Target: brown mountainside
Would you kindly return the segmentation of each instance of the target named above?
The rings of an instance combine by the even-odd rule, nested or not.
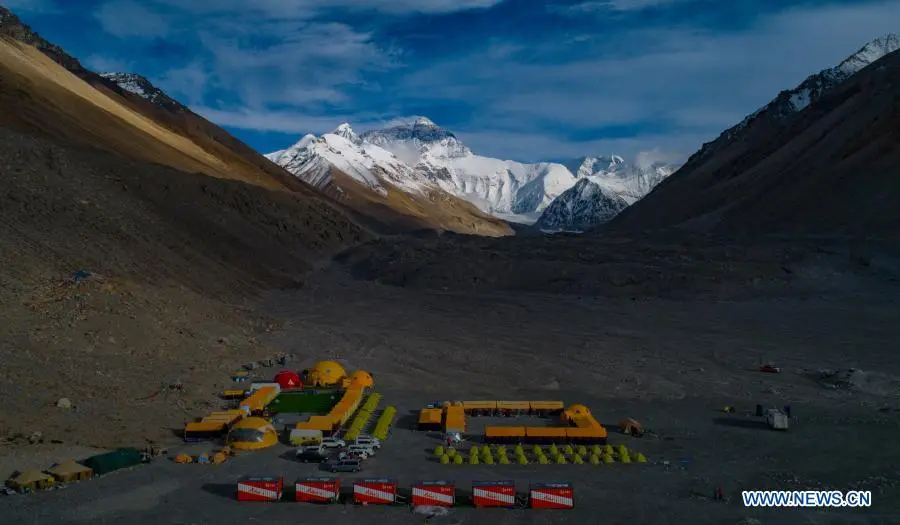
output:
[[[742,140],[729,142],[708,156],[694,158],[643,199],[620,214],[607,227],[622,230],[659,229],[673,227],[727,234],[734,233],[887,235],[896,233],[900,227],[900,171],[900,53],[894,52],[873,63],[827,92],[809,106],[783,121],[755,118],[743,131]]]
[[[242,363],[272,356],[272,351],[258,342],[259,332],[272,329],[272,321],[259,316],[255,307],[260,294],[278,287],[300,286],[310,270],[343,248],[370,238],[370,234],[344,213],[339,205],[175,102],[150,103],[83,69],[75,59],[41,39],[3,9],[0,13],[0,306],[0,396],[9,400],[0,414],[0,444],[35,431],[65,444],[142,445],[144,438],[173,438],[170,429],[207,409],[220,380]],[[184,383],[185,390],[174,395],[151,395],[172,383]],[[77,413],[56,408],[57,399],[67,397],[78,407]],[[0,461],[16,449],[0,445]]]
[[[81,63],[58,46],[47,41],[5,8],[0,7],[0,35],[6,37],[7,47],[2,55],[3,98],[0,103],[6,125],[31,133],[38,132],[55,138],[107,149],[153,162],[165,164],[188,171],[197,171],[213,176],[238,179],[271,188],[307,191],[307,187],[282,169],[214,124],[204,119],[173,99],[164,95],[153,102],[122,89],[118,84],[86,69]],[[147,137],[135,137],[133,133],[122,134],[122,129],[98,126],[84,130],[88,121],[104,121],[89,106],[95,106],[101,94],[130,113],[149,119],[165,130],[182,136],[194,143],[200,151],[176,152],[146,145]],[[53,69],[28,47],[17,45],[13,42],[28,44],[87,85],[83,85]],[[88,91],[87,86],[93,87],[99,94]],[[11,53],[18,56],[18,60],[12,61]],[[51,110],[64,114],[50,115]],[[48,83],[37,90],[36,85]],[[73,119],[82,125],[73,125]],[[120,111],[112,113],[121,117]]]

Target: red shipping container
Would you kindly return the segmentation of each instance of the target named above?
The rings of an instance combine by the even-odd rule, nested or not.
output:
[[[516,494],[514,481],[473,481],[473,504],[477,507],[514,507],[516,502],[515,499]]]
[[[354,502],[361,504],[392,504],[396,501],[397,487],[397,483],[395,480],[383,479],[366,479],[354,481]]]
[[[340,490],[340,480],[337,478],[329,478],[309,478],[297,480],[295,488],[296,501],[300,502],[319,503],[334,503],[339,500]]]
[[[238,480],[237,493],[237,499],[240,501],[279,501],[283,491],[283,478],[279,477],[245,477]]]
[[[574,491],[571,483],[544,483],[531,485],[529,499],[531,508],[540,509],[569,509],[574,508]]]
[[[455,499],[455,484],[451,481],[420,481],[413,485],[411,489],[411,502],[413,506],[441,506],[450,507],[454,505]]]

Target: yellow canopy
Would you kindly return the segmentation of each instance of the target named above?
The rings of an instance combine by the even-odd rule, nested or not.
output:
[[[73,460],[69,460],[48,469],[47,472],[56,476],[66,476],[79,474],[87,472],[92,472],[92,469],[80,464]]]
[[[25,485],[36,482],[50,480],[53,476],[38,470],[28,470],[10,478],[11,482],[17,485]]]

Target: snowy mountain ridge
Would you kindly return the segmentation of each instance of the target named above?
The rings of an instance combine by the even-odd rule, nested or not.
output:
[[[362,141],[348,123],[343,123],[330,133],[324,134],[320,137],[308,134],[290,148],[264,155],[270,160],[317,188],[323,188],[333,183],[332,169],[335,169],[349,176],[361,184],[372,189],[381,194],[387,194],[384,181],[404,191],[422,193],[434,185],[420,174],[389,152],[377,146]]]
[[[604,189],[589,176],[579,180],[574,186],[556,198],[543,212],[534,226],[545,232],[556,232],[561,231],[582,232],[610,220],[623,210],[629,206],[628,202],[619,196]]]
[[[567,164],[577,176],[597,183],[597,188],[582,183],[559,196],[544,213],[535,225],[544,230],[582,231],[608,221],[623,208],[612,196],[622,197],[629,206],[644,196],[675,171],[673,167],[646,159],[636,162],[629,175],[621,177],[623,165],[619,157],[585,158],[580,165]],[[900,35],[890,34],[873,40],[835,66],[810,76],[794,89],[783,91],[768,104],[749,115],[740,123],[722,133],[715,141],[705,144],[684,164],[687,170],[732,144],[746,139],[747,126],[758,119],[764,119],[778,125],[816,101],[830,90],[880,58],[900,48]],[[601,172],[593,173],[597,166],[602,167]]]
[[[835,66],[811,75],[795,88],[783,91],[767,104],[744,118],[740,123],[725,131],[715,140],[705,144],[688,161],[686,165],[708,157],[726,145],[738,140],[741,132],[755,119],[764,118],[779,122],[804,109],[809,105],[821,98],[823,94],[877,60],[888,54],[900,49],[900,34],[888,34],[871,41]]]
[[[361,137],[364,141],[390,151],[410,165],[418,164],[422,156],[426,154],[437,158],[454,158],[472,155],[471,151],[452,133],[438,126],[426,117],[416,116],[406,119],[399,119],[382,129],[371,130],[364,133]]]
[[[100,76],[116,85],[123,90],[138,96],[154,104],[167,107],[183,108],[182,105],[167,95],[161,90],[155,86],[146,78],[140,75],[133,73],[111,72],[99,73]]]
[[[418,116],[393,122],[384,128],[356,134],[350,124],[345,123],[321,137],[307,135],[290,148],[268,154],[268,158],[315,186],[321,187],[330,183],[331,168],[344,172],[368,187],[378,190],[383,180],[405,191],[421,192],[436,188],[468,201],[486,213],[511,221],[531,223],[560,195],[574,186],[582,178],[588,178],[604,191],[631,203],[642,197],[656,183],[675,170],[674,166],[661,164],[640,168],[627,162],[620,156],[586,157],[566,163],[544,162],[530,164],[476,155],[453,133],[442,128],[426,117]]]

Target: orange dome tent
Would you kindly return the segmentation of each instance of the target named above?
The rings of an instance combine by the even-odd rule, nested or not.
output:
[[[371,374],[363,370],[359,370],[352,373],[349,378],[349,384],[352,386],[356,386],[364,388],[370,388],[374,387],[374,382],[373,378]]]

